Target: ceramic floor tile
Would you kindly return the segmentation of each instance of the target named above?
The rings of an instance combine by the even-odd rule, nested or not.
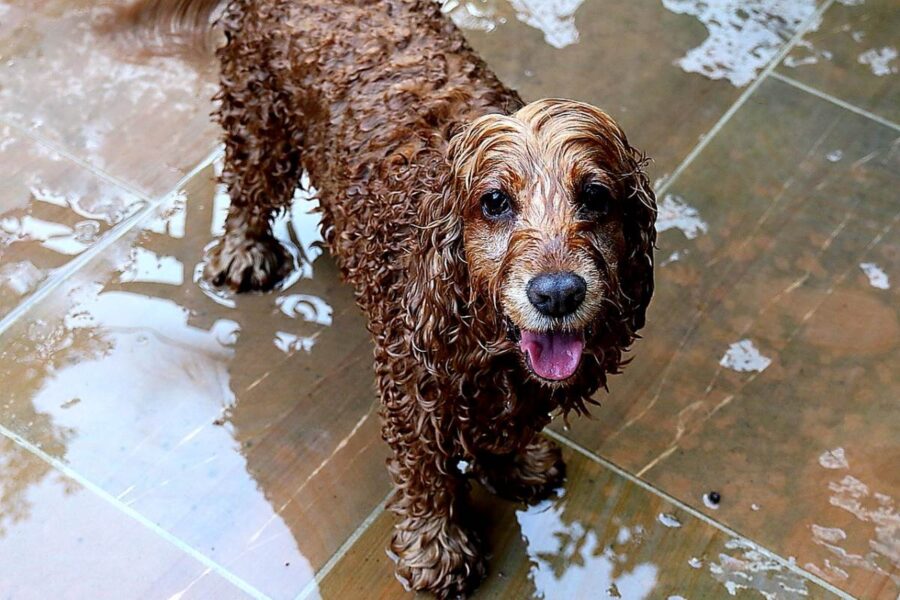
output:
[[[174,58],[129,58],[128,51],[95,29],[94,15],[100,11],[97,1],[33,0],[7,0],[0,4],[0,117],[17,123],[60,145],[78,157],[154,195],[167,192],[214,147],[219,133],[210,119],[216,76],[211,64],[193,65]]]
[[[123,238],[57,290],[4,335],[0,355],[0,379],[11,384],[0,395],[0,418],[4,425],[45,448],[94,483],[275,598],[293,598],[389,490],[374,399],[371,343],[348,287],[339,283],[335,268],[316,245],[318,217],[307,213],[308,202],[298,201],[289,218],[278,223],[279,235],[289,243],[299,263],[290,286],[272,294],[218,297],[193,282],[193,272],[227,208],[227,196],[215,192],[212,167],[193,178],[185,196],[131,237]]]
[[[778,71],[816,88],[900,124],[900,86],[896,81],[900,76],[900,58],[897,53],[900,46],[900,11],[895,0],[837,1],[827,10],[819,27],[807,35],[780,65]]]
[[[48,148],[6,126],[0,125],[0,167],[4,174],[3,186],[0,190],[0,318],[34,290],[47,276],[95,243],[108,229],[145,205],[139,197],[100,178]]]
[[[146,599],[169,598],[231,600],[251,597],[209,568],[82,486],[53,469],[47,463],[16,445],[8,438],[0,436],[0,556],[4,565],[0,572],[0,598],[20,600],[39,599],[115,598]],[[56,443],[63,445],[69,432],[59,429]],[[46,446],[47,451],[60,451],[63,446]]]
[[[578,598],[742,598],[830,598],[834,596],[768,557],[743,540],[731,537],[582,456],[567,451],[568,482],[560,497],[529,507],[492,498],[479,487],[475,489],[472,508],[478,515],[491,548],[489,575],[474,597],[483,599]],[[385,549],[394,517],[383,512],[308,598],[404,598]]]
[[[817,9],[814,0],[787,2],[760,0],[748,3],[665,0],[640,0],[628,3],[606,0],[539,2],[531,0],[451,0],[445,5],[456,22],[464,28],[468,39],[504,82],[519,90],[527,101],[545,96],[578,98],[603,108],[621,122],[631,141],[655,160],[652,170],[657,177],[671,172],[804,22]]]
[[[900,213],[895,194],[900,178],[897,132],[772,79],[765,84],[673,186],[660,205],[657,294],[631,366],[611,383],[612,394],[601,398],[596,421],[575,421],[570,436],[704,511],[702,494],[713,489],[726,498],[716,516],[786,556],[795,556],[854,593],[883,588],[888,597],[900,591],[898,519],[892,504],[900,492],[896,469],[898,414],[894,408],[900,384],[895,366],[900,359],[897,280],[900,275]],[[853,469],[845,472],[822,467],[823,452],[845,454]]]

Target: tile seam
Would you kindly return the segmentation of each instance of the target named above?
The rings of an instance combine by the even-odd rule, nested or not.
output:
[[[180,180],[170,192],[154,200],[145,198],[147,205],[113,227],[102,236],[93,245],[64,265],[55,270],[28,296],[0,319],[0,336],[33,308],[52,293],[77,272],[122,238],[136,226],[156,210],[167,200],[173,197],[182,190],[189,180],[211,164],[223,152],[220,145],[208,155]]]
[[[768,557],[802,578],[832,593],[845,600],[856,600],[853,596],[812,573],[800,567],[773,551],[734,529],[696,509],[685,502],[668,493],[609,460],[604,458],[571,439],[551,429],[544,429],[544,434],[637,486],[675,506],[695,518],[731,537],[736,538],[751,545],[753,549]]]
[[[257,600],[272,600],[268,596],[223,566],[178,537],[168,531],[135,509],[124,504],[98,485],[83,476],[68,465],[43,451],[20,435],[0,424],[0,434],[24,450],[32,454],[104,501],[127,517],[135,521],[185,554],[189,556],[239,589]]]
[[[146,201],[151,201],[153,197],[129,182],[109,173],[104,169],[92,164],[78,156],[64,146],[6,117],[0,116],[0,123],[9,127],[34,142],[44,146],[85,170],[109,183],[121,188],[129,193],[137,196]]]
[[[337,564],[349,551],[383,512],[392,493],[392,488],[385,497],[380,501],[360,524],[317,572],[313,580],[308,583],[300,593],[295,600],[306,600],[312,597],[316,598],[319,596],[313,596],[318,590],[318,586],[328,575]]]
[[[742,92],[738,98],[707,132],[703,134],[698,142],[665,180],[657,191],[657,196],[663,196],[680,176],[693,162],[712,140],[756,91],[767,78],[777,67],[784,58],[808,32],[811,25],[819,21],[823,15],[835,0],[826,0],[816,11],[802,23],[796,32],[785,44],[747,88]]]
[[[894,122],[839,98],[777,71],[773,71],[770,76],[796,88],[833,104],[848,111],[864,117],[896,131],[900,131],[900,124]]]

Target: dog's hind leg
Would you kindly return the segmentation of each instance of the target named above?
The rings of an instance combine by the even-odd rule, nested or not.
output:
[[[228,44],[218,51],[222,72],[217,115],[225,134],[225,164],[222,178],[232,199],[223,236],[211,252],[204,270],[205,278],[218,287],[227,287],[238,292],[270,289],[285,276],[291,267],[290,255],[272,234],[271,223],[277,212],[288,207],[301,177],[300,147],[301,135],[296,131],[297,115],[290,115],[290,105],[277,87],[277,77],[259,77],[257,72],[267,64],[263,53],[248,52],[250,32],[242,31],[240,36],[232,36]],[[265,48],[265,39],[254,42],[259,49]]]

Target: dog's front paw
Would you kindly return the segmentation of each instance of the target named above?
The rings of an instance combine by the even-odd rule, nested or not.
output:
[[[396,575],[408,590],[432,592],[439,599],[464,598],[484,579],[486,567],[480,543],[474,533],[444,519],[430,520],[414,529],[410,527],[410,521],[399,524],[395,530],[391,545],[392,554],[396,562]]]
[[[271,289],[289,273],[292,265],[292,258],[285,248],[272,236],[253,238],[226,235],[209,252],[203,274],[204,278],[214,286],[229,289],[236,292],[263,291]]]
[[[544,499],[563,484],[565,479],[565,467],[560,448],[552,441],[542,436],[537,436],[519,453],[504,456],[490,455],[480,456],[477,462],[477,475],[482,484],[491,492],[504,498],[531,503]]]

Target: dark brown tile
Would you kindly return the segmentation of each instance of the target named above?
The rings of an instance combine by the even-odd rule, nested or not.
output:
[[[0,572],[0,597],[19,600],[57,598],[202,598],[228,600],[252,597],[206,566],[30,453],[23,450],[6,437],[0,436],[0,553],[4,565]],[[60,440],[66,437],[66,431],[59,431]]]
[[[0,125],[0,169],[3,173],[3,185],[0,189],[0,318],[37,288],[46,277],[94,244],[113,226],[144,206],[144,201],[137,196],[99,177],[62,156],[53,150],[24,136],[8,126]]]
[[[610,0],[547,2],[524,0],[453,0],[446,4],[456,22],[465,28],[469,40],[504,82],[519,90],[527,101],[546,96],[575,98],[600,106],[622,123],[632,142],[656,160],[652,170],[657,177],[671,172],[796,31],[814,12],[817,4],[812,0],[795,2],[719,3],[676,0],[620,2]]]
[[[492,551],[488,577],[473,597],[486,599],[563,598],[754,598],[830,598],[834,596],[765,555],[747,541],[731,537],[584,457],[567,451],[568,481],[559,497],[528,508],[496,499],[479,488],[475,490],[472,510],[478,513]],[[393,576],[393,567],[384,550],[393,520],[389,513],[382,513],[320,584],[317,592],[323,598],[402,598],[401,585]]]
[[[101,10],[97,2],[81,0],[74,2],[59,0],[17,0],[5,3],[0,28],[0,117],[17,123],[62,146],[80,158],[153,195],[167,192],[214,148],[218,134],[209,117],[216,78],[212,62],[202,65],[189,63],[175,58],[149,58],[140,60],[128,55],[128,46],[118,45],[94,28],[94,16]]]
[[[900,317],[897,284],[900,273],[900,214],[896,201],[900,167],[897,132],[772,79],[762,87],[662,198],[656,294],[643,340],[635,345],[635,362],[613,382],[595,421],[574,422],[571,435],[583,444],[775,550],[817,570],[834,583],[864,597],[897,596],[900,549],[893,499],[900,497],[900,480],[889,466],[900,460],[895,440],[900,421],[894,406],[900,385],[895,366],[900,360]],[[847,471],[822,468],[823,453],[841,448],[851,466]],[[725,499],[717,513],[703,506],[702,494],[716,489]]]
[[[15,383],[0,393],[0,422],[43,447],[94,483],[274,598],[293,598],[387,493],[388,486],[373,389],[372,350],[362,317],[328,257],[318,257],[316,218],[303,202],[277,228],[292,245],[301,265],[293,285],[273,293],[228,298],[212,297],[193,281],[193,274],[228,198],[215,192],[211,167],[197,176],[170,210],[114,245],[57,290],[4,335],[0,359],[0,378]]]
[[[836,2],[825,12],[822,22],[816,30],[806,35],[798,45],[784,60],[778,70],[782,73],[896,123],[900,123],[900,85],[898,81],[900,66],[898,29],[900,29],[900,12],[894,0],[846,0]]]

